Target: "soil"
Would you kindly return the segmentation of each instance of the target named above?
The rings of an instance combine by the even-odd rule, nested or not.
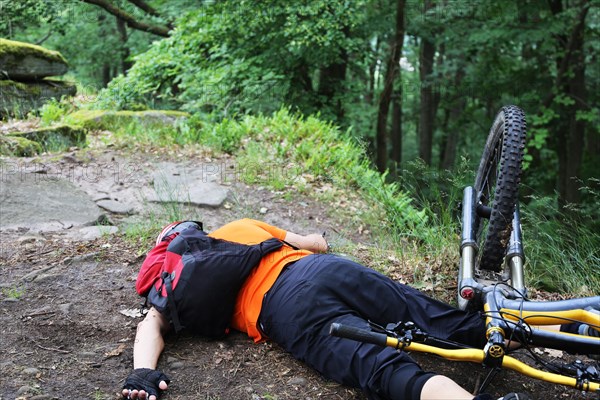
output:
[[[17,399],[117,399],[123,381],[132,369],[132,347],[139,316],[135,315],[141,302],[134,289],[134,281],[149,243],[134,240],[122,233],[81,242],[62,232],[35,233],[20,231],[1,233],[0,330],[1,355],[0,366],[0,400]],[[342,386],[323,377],[294,359],[272,343],[253,344],[244,334],[234,332],[226,340],[210,341],[186,335],[166,337],[166,346],[158,367],[170,376],[172,381],[169,389],[162,398],[167,400],[184,399],[367,399],[360,391]],[[292,201],[280,192],[236,182],[231,185],[231,200],[223,208],[199,210],[209,228],[242,216],[260,218],[300,233],[326,229],[335,234],[338,241],[348,240],[370,246],[368,229],[348,223],[349,228],[343,228],[345,219],[340,217],[339,204],[323,204],[306,195],[295,194]],[[574,390],[544,383],[503,370],[487,391],[499,396],[515,391],[527,392],[537,399],[567,399],[586,398]],[[455,363],[424,355],[414,355],[425,369],[447,375],[473,392],[488,373],[482,366],[466,363]],[[95,162],[125,158],[133,164],[153,163],[158,158],[181,161],[180,155],[157,152],[121,152],[116,149],[97,153],[71,153],[51,157],[95,158]],[[388,271],[393,277],[411,276],[413,271],[391,266]],[[109,219],[117,225],[124,223],[124,217],[112,214]]]

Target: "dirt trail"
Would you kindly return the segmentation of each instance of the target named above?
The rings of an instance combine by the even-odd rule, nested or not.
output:
[[[116,225],[120,230],[92,231],[90,227],[76,222],[40,225],[3,227],[0,231],[0,263],[1,267],[0,298],[0,400],[19,399],[116,399],[123,380],[132,368],[132,348],[137,322],[141,319],[136,315],[140,300],[132,287],[146,249],[124,235],[126,227],[156,217],[168,207],[136,196],[156,182],[156,165],[161,162],[178,172],[210,167],[210,174],[215,174],[215,166],[235,166],[234,160],[198,157],[158,156],[154,154],[127,154],[111,151],[67,153],[35,160],[5,159],[3,163],[3,179],[9,171],[6,166],[25,165],[28,173],[47,178],[53,174],[65,180],[65,170],[72,187],[82,191],[98,206],[104,223]],[[254,344],[242,334],[234,333],[224,341],[207,341],[189,336],[170,337],[158,366],[174,380],[164,399],[365,399],[361,393],[324,379],[272,344]],[[351,240],[368,244],[368,237],[348,228],[343,228],[334,207],[318,203],[308,197],[296,197],[291,201],[281,194],[256,185],[251,187],[235,179],[211,181],[228,193],[219,206],[178,205],[177,212],[187,212],[204,221],[208,230],[239,217],[259,218],[300,233],[327,229],[338,241]],[[530,392],[540,399],[578,398],[576,391],[553,387],[505,371],[490,390],[498,394],[519,390]],[[445,362],[432,357],[418,356],[425,368],[449,375],[469,389],[474,389],[486,374],[480,366]],[[31,202],[24,198],[22,208],[35,207],[41,212],[43,201]],[[14,215],[4,214],[0,204],[0,225]],[[97,204],[102,201],[113,201],[104,208]],[[85,170],[96,175],[83,175]]]

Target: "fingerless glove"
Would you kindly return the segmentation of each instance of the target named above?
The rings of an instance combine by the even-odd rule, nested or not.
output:
[[[149,396],[154,395],[158,397],[163,391],[159,388],[160,381],[164,381],[168,384],[170,383],[170,379],[163,373],[157,370],[146,368],[139,368],[132,371],[125,381],[123,389],[136,390],[143,390],[147,392]]]

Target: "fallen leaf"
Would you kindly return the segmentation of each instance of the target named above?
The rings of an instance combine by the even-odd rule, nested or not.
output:
[[[142,315],[139,308],[134,308],[136,309],[127,309],[119,310],[119,313],[125,316],[133,318],[137,318],[142,317]]]
[[[104,354],[105,356],[105,358],[109,358],[113,357],[118,356],[125,350],[127,346],[125,344],[121,344],[115,349]]]

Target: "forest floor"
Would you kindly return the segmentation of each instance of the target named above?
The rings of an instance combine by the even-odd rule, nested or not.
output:
[[[112,235],[104,235],[92,240],[80,240],[61,231],[37,232],[21,230],[1,230],[0,333],[1,350],[0,369],[0,400],[25,399],[117,399],[123,380],[132,369],[132,347],[139,317],[137,313],[141,300],[134,291],[134,282],[146,250],[122,231]],[[360,391],[342,386],[323,377],[294,359],[272,343],[255,344],[241,333],[233,333],[225,340],[211,341],[186,335],[166,337],[166,348],[157,366],[173,380],[163,399],[241,399],[366,399]],[[229,200],[222,207],[198,210],[208,229],[240,217],[260,218],[299,233],[327,230],[345,240],[367,247],[371,245],[366,228],[345,225],[339,213],[339,204],[324,204],[309,196],[289,196],[261,187],[235,182],[229,185]],[[507,371],[499,374],[488,391],[499,396],[512,391],[527,391],[537,399],[565,399],[584,398],[577,391],[544,383]],[[98,165],[120,159],[135,165],[152,165],[160,158],[183,162],[180,156],[105,149],[101,151],[72,152],[52,155],[52,160],[93,160]],[[423,367],[451,377],[472,392],[486,376],[486,371],[478,365],[445,361],[432,356],[414,355]],[[411,266],[396,265],[387,270],[392,277],[405,277],[410,284]],[[110,220],[120,228],[127,222],[125,216],[109,215]],[[376,253],[369,253],[362,261],[368,265]],[[144,175],[138,182],[149,182]]]

